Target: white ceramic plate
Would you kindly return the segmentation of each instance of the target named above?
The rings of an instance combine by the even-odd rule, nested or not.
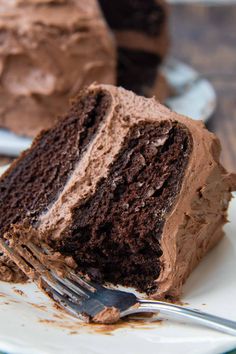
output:
[[[102,354],[106,353],[113,354],[147,354],[180,354],[184,353],[199,354],[219,354],[236,347],[236,337],[234,337],[198,327],[166,321],[159,323],[154,322],[138,323],[129,323],[124,326],[115,326],[111,327],[86,325],[53,307],[53,303],[31,283],[23,285],[16,285],[0,282],[0,350],[13,354]],[[235,277],[236,261],[236,198],[231,203],[229,213],[230,224],[226,225],[226,236],[214,250],[208,255],[191,275],[184,289],[183,301],[189,304],[189,306],[231,319],[236,320],[236,281]],[[24,292],[19,295],[19,290]]]
[[[169,98],[166,103],[172,110],[197,120],[201,120],[206,121],[212,114],[216,106],[216,97],[215,92],[211,84],[206,79],[201,77],[199,73],[189,66],[181,62],[174,59],[168,59],[162,69],[163,73],[173,90],[173,91],[178,93],[177,96]],[[6,130],[0,129],[0,154],[11,156],[17,156],[22,151],[29,147],[31,143],[31,139],[19,136],[16,135]]]
[[[194,119],[197,120],[207,121],[211,116],[215,110],[216,106],[216,94],[213,87],[210,82],[199,73],[191,67],[175,59],[171,58],[166,61],[166,62],[162,69],[162,71],[170,86],[176,93],[176,95],[167,99],[165,103],[171,109],[176,112]]]

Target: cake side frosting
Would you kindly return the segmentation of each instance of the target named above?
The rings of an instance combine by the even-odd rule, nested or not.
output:
[[[231,191],[235,186],[235,176],[227,173],[219,163],[219,155],[220,149],[218,139],[204,128],[203,123],[194,121],[172,112],[152,99],[145,99],[123,89],[105,85],[98,86],[94,85],[87,90],[105,90],[111,95],[112,103],[102,126],[86,152],[79,162],[75,171],[71,176],[57,200],[39,219],[39,230],[44,232],[49,230],[51,239],[60,239],[64,229],[70,224],[73,208],[82,200],[95,193],[97,185],[102,178],[106,178],[111,164],[116,157],[128,132],[133,125],[143,121],[152,122],[166,120],[179,122],[188,128],[193,140],[193,150],[190,156],[182,187],[173,207],[166,219],[161,239],[161,245],[163,252],[161,259],[161,273],[156,281],[158,289],[152,296],[156,298],[162,297],[166,294],[174,296],[179,293],[182,284],[192,269],[209,249],[222,237],[222,227],[226,221],[226,212],[231,195]]]
[[[186,171],[181,190],[177,199],[175,206],[166,220],[161,241],[163,256],[159,259],[162,263],[162,272],[157,280],[158,288],[157,292],[153,294],[153,298],[162,298],[166,294],[174,298],[179,297],[184,282],[192,270],[206,253],[217,244],[224,234],[223,227],[227,220],[227,211],[231,195],[231,191],[235,190],[236,176],[226,172],[219,162],[220,146],[218,139],[212,134],[210,140],[207,134],[202,136],[203,143],[199,141],[200,136],[193,132],[193,137],[195,146]]]
[[[22,1],[5,1],[0,4],[0,24],[1,36],[0,51],[1,55],[0,62],[0,122],[1,126],[6,127],[21,134],[34,135],[42,128],[47,128],[52,125],[58,115],[64,112],[68,106],[68,98],[74,95],[82,86],[90,84],[95,81],[107,83],[114,83],[116,62],[115,53],[115,47],[112,36],[105,23],[95,0],[81,1],[63,1],[59,0],[53,1]]]

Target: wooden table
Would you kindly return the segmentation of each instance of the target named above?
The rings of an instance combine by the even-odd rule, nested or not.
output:
[[[222,156],[222,160],[225,166],[231,170],[236,171],[236,5],[210,6],[192,4],[190,5],[171,5],[171,21],[172,43],[171,54],[196,68],[207,77],[211,81],[215,88],[218,96],[218,106],[216,112],[207,125],[209,129],[217,134],[221,141],[223,149]]]

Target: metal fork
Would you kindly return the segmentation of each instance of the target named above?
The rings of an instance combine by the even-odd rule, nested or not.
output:
[[[111,289],[92,282],[79,275],[66,265],[65,272],[61,275],[46,263],[44,265],[41,260],[43,255],[48,256],[52,255],[51,249],[47,245],[43,244],[39,246],[29,242],[25,245],[20,244],[11,248],[3,239],[0,239],[0,248],[18,265],[21,270],[52,298],[64,308],[67,312],[85,321],[104,322],[108,323],[115,322],[126,316],[141,313],[159,313],[160,317],[205,326],[232,335],[236,336],[236,322],[219,317],[196,310],[164,302],[151,300],[145,300],[137,298],[133,293]]]

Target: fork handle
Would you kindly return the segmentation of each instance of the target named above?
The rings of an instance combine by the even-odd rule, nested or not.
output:
[[[167,318],[190,322],[194,324],[197,324],[211,328],[221,332],[236,336],[236,322],[229,320],[213,315],[196,310],[176,305],[158,301],[146,300],[139,300],[139,307],[135,308],[132,310],[130,309],[131,312],[126,314],[142,313],[146,312],[159,313]]]

